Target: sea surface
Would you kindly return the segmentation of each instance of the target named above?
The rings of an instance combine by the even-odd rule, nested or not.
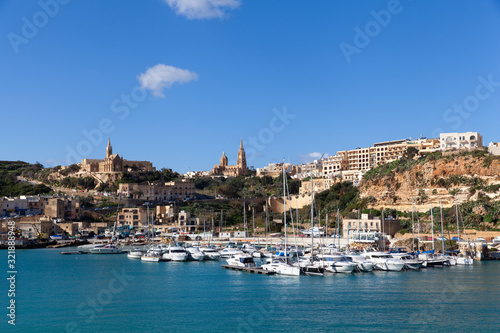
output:
[[[7,325],[8,283],[4,278],[1,285],[4,312],[0,332],[272,332],[500,332],[500,262],[478,262],[473,266],[460,266],[424,269],[418,271],[341,274],[318,277],[292,277],[260,275],[222,269],[223,261],[147,263],[129,259],[124,255],[60,255],[61,249],[39,249],[16,251],[16,326]],[[5,261],[5,276],[7,271],[7,251],[1,251]]]

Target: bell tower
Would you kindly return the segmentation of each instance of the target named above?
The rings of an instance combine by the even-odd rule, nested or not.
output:
[[[110,143],[110,138],[108,138],[108,143],[106,149],[106,159],[108,159],[112,154],[112,147]]]
[[[240,147],[238,151],[237,166],[239,168],[243,170],[243,173],[245,173],[247,168],[245,152],[243,146],[242,139],[240,142]]]

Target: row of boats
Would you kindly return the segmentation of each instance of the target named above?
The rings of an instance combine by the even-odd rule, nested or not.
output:
[[[317,255],[300,256],[292,251],[286,254],[282,252],[278,253],[270,258],[265,258],[260,268],[264,270],[271,271],[277,274],[295,276],[302,274],[311,275],[322,275],[326,273],[337,273],[370,272],[374,270],[390,271],[417,270],[421,268],[432,267],[438,267],[460,265],[469,265],[473,264],[473,259],[459,256],[434,255],[433,253],[423,253],[416,256],[408,253],[393,253],[372,251],[357,253],[337,253],[333,252],[317,254]],[[241,251],[232,257],[227,259],[228,266],[243,267],[259,268],[250,254]]]
[[[316,250],[310,248],[308,254],[303,253],[308,249],[303,250],[294,246],[279,247],[274,251],[260,248],[247,243],[240,247],[231,244],[225,248],[221,248],[214,245],[204,245],[199,244],[185,247],[180,244],[169,244],[161,243],[153,244],[143,248],[136,248],[126,251],[112,243],[82,245],[79,250],[86,250],[94,254],[118,254],[128,252],[127,257],[131,259],[138,259],[145,262],[176,261],[193,261],[225,259],[228,265],[236,267],[251,268],[258,268],[278,274],[296,276],[301,274],[312,275],[322,275],[326,273],[337,273],[370,272],[374,270],[392,271],[411,270],[416,270],[427,267],[438,267],[460,265],[470,265],[474,262],[471,257],[436,254],[429,252],[415,255],[407,252],[392,253],[388,252],[368,251],[357,253],[349,252],[341,253],[334,247],[323,247]],[[261,259],[259,267],[254,259]]]
[[[181,262],[183,261],[220,260],[220,254],[216,247],[210,246],[199,247],[195,246],[185,247],[175,244],[168,245],[161,243],[160,244],[152,245],[147,249],[136,248],[130,251],[127,255],[128,258],[133,259],[139,259],[146,262],[173,261]]]

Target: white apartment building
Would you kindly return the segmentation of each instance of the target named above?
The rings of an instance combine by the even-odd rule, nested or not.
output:
[[[364,172],[379,165],[394,161],[402,157],[407,149],[407,140],[397,140],[393,141],[375,143],[373,147],[359,148],[353,150],[339,151],[336,156],[331,156],[327,159],[323,161],[323,177],[330,177],[331,175],[341,171],[355,170]]]
[[[483,137],[477,132],[466,132],[462,133],[440,133],[440,150],[442,151],[456,149],[472,149],[479,148],[483,147]]]
[[[493,155],[500,155],[500,143],[498,142],[490,142],[489,146],[488,147],[488,152]]]

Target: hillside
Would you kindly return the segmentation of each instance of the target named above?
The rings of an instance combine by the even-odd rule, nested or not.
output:
[[[370,198],[371,208],[392,208],[401,211],[410,211],[413,197],[415,204],[415,209],[421,211],[427,211],[431,205],[438,206],[441,199],[444,207],[450,207],[455,203],[455,193],[460,204],[472,201],[498,201],[500,197],[500,156],[490,156],[483,150],[471,152],[455,153],[435,153],[423,158],[405,158],[376,168],[366,173],[359,189],[361,198]]]

